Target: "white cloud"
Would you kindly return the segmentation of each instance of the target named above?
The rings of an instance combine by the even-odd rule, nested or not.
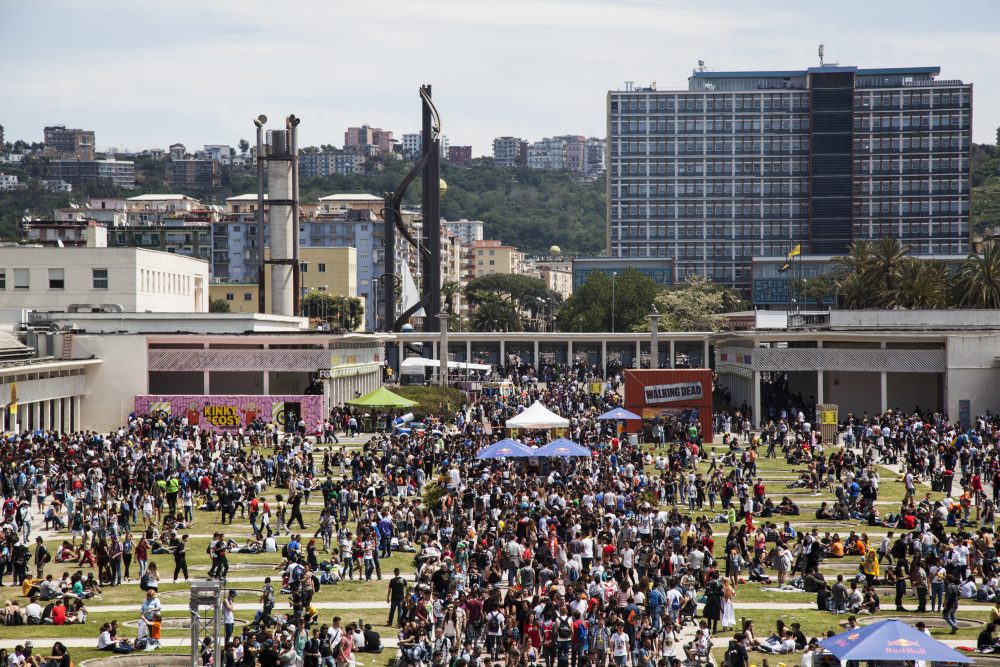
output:
[[[1000,91],[991,83],[1000,45],[990,28],[998,23],[996,2],[966,2],[962,24],[948,25],[930,2],[839,3],[836,7],[791,1],[695,3],[675,0],[294,0],[280,4],[257,0],[35,1],[4,6],[9,38],[0,47],[0,65],[5,73],[3,122],[9,137],[40,139],[43,124],[59,122],[96,129],[99,146],[124,145],[136,148],[182,141],[189,145],[236,141],[251,134],[250,118],[261,111],[277,119],[292,111],[303,118],[302,137],[305,143],[341,143],[344,127],[367,121],[403,134],[419,127],[417,88],[432,82],[448,136],[454,144],[472,144],[476,154],[488,152],[492,136],[510,133],[530,138],[559,133],[605,134],[605,93],[629,80],[681,89],[699,57],[716,69],[800,68],[816,63],[816,45],[826,42],[828,58],[865,67],[940,64],[943,76],[976,82],[975,132],[978,141],[991,141],[1000,122]]]

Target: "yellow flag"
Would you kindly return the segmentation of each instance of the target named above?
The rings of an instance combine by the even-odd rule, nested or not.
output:
[[[788,254],[785,259],[791,260],[792,258],[801,254],[801,245],[797,244]]]

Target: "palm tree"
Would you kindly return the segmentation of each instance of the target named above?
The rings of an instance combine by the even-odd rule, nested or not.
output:
[[[915,309],[930,309],[946,307],[949,301],[949,286],[952,282],[950,271],[942,262],[909,258],[899,269],[896,283],[892,289],[886,292],[884,305],[888,307]]]
[[[956,300],[960,306],[975,308],[1000,308],[1000,246],[993,245],[984,251],[981,256],[969,255],[959,270],[956,285]]]
[[[517,312],[512,305],[496,297],[488,296],[481,300],[471,315],[470,320],[472,331],[483,332],[521,331],[521,320]]]
[[[878,293],[877,304],[886,308],[894,298],[893,294],[901,275],[903,267],[908,263],[910,247],[902,244],[896,237],[883,237],[873,245],[871,273],[870,277]]]
[[[837,283],[837,290],[839,297],[839,305],[848,309],[864,309],[874,307],[873,293],[865,279],[864,274],[860,272],[850,272],[839,275]]]

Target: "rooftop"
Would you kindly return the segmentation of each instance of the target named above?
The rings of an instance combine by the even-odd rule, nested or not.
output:
[[[929,76],[936,76],[940,74],[940,66],[891,68],[875,68],[863,69],[853,66],[844,66],[828,65],[830,66],[812,67],[802,70],[779,70],[775,71],[763,70],[735,71],[695,71],[692,78],[711,79],[756,78],[771,78],[800,77],[813,73],[854,72],[860,76],[924,75]]]
[[[259,199],[257,193],[247,193],[227,198],[225,202],[255,202]],[[268,200],[268,194],[266,192],[263,199]]]
[[[145,194],[129,198],[127,201],[137,202],[154,201],[181,200],[198,201],[189,196],[181,194]]]
[[[379,196],[365,193],[361,193],[359,194],[336,194],[320,197],[318,201],[323,202],[351,202],[355,201],[372,202],[380,202],[384,201],[384,198]]]

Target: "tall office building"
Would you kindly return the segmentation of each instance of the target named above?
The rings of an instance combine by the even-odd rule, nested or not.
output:
[[[804,253],[844,254],[853,240],[897,236],[917,254],[955,254],[969,251],[969,218],[972,86],[956,80],[938,80],[939,67],[860,69],[855,67],[823,66],[796,71],[694,72],[684,92],[630,87],[608,93],[608,251],[616,257],[670,257],[675,261],[676,281],[697,273],[749,292],[752,256],[782,256],[800,242]]]

